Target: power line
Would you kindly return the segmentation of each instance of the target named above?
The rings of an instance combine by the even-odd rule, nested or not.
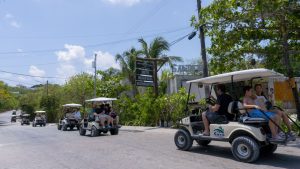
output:
[[[66,50],[63,48],[59,48],[55,49],[51,49],[39,50],[21,51],[16,51],[4,52],[0,52],[0,55],[11,54],[16,54],[33,53],[44,53],[57,51],[62,50]],[[129,41],[136,40],[140,38],[141,36],[137,37],[136,37],[125,39],[113,41],[100,43],[99,44],[85,45],[81,45],[85,48],[90,48],[102,46],[116,44]],[[190,29],[190,27],[184,27],[186,28],[182,28],[171,31],[167,31],[154,34],[146,35],[142,37],[150,37],[157,36],[163,34],[168,34],[181,31],[183,30]]]
[[[58,77],[53,77],[41,76],[37,76],[24,74],[11,72],[5,71],[4,70],[0,70],[0,72],[11,74],[23,76],[30,77],[46,78],[49,79],[47,78],[52,79],[66,79],[68,78]]]
[[[175,40],[170,43],[170,47],[174,45],[187,37],[194,33],[195,32],[192,32],[188,34],[183,36],[184,37],[181,37]]]

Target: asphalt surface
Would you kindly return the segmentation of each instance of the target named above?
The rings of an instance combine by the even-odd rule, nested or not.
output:
[[[19,123],[9,123],[11,111],[0,115],[0,169],[79,169],[81,168],[90,169],[187,169],[202,168],[209,169],[219,168],[234,169],[241,169],[254,168],[258,169],[265,168],[289,168],[300,169],[300,143],[296,143],[286,146],[280,146],[273,156],[262,157],[256,162],[252,164],[237,162],[232,155],[229,144],[221,142],[212,142],[208,147],[200,147],[195,144],[190,151],[179,151],[174,144],[173,138],[176,130],[170,129],[139,127],[123,127],[119,134],[115,136],[108,135],[102,135],[98,137],[80,136],[78,131],[58,131],[55,125],[51,124],[44,127],[21,126]]]

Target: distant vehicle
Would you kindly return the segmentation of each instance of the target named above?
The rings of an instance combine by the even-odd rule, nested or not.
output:
[[[279,131],[283,132],[285,140],[279,141],[272,141],[267,119],[261,118],[255,118],[247,116],[246,110],[243,106],[243,104],[236,99],[229,104],[227,112],[223,112],[234,115],[233,120],[228,120],[226,116],[222,116],[218,122],[209,125],[210,131],[209,136],[201,134],[204,130],[204,124],[200,115],[193,114],[190,112],[186,112],[190,114],[181,120],[179,124],[180,126],[174,137],[175,144],[179,150],[187,151],[192,147],[194,139],[199,145],[206,146],[212,141],[218,141],[229,142],[231,145],[231,150],[233,155],[238,161],[247,162],[253,162],[257,160],[262,152],[272,154],[277,148],[278,144],[286,145],[289,141],[293,141],[295,140],[290,140],[286,132],[278,125],[276,125]],[[238,87],[242,87],[247,83],[251,86],[254,79],[261,79],[263,78],[283,76],[283,75],[274,71],[266,69],[249,69],[251,70],[236,71],[194,80],[186,82],[189,84],[195,83],[199,86],[211,86],[211,91],[216,84],[231,84],[231,95],[240,98],[236,95]],[[206,98],[207,104],[213,105],[217,102],[210,98]],[[242,82],[239,86],[235,86],[233,82]],[[270,119],[261,109],[260,111],[270,120]],[[188,96],[190,96],[190,89]]]
[[[38,125],[41,127],[44,126],[46,126],[46,112],[44,111],[36,111],[35,113],[35,117],[32,123],[32,126],[35,127]]]
[[[16,122],[17,116],[16,115],[12,115],[11,118],[11,122]]]
[[[102,126],[99,120],[99,116],[97,117],[92,113],[90,114],[89,114],[87,118],[84,118],[81,122],[79,132],[79,134],[83,136],[84,135],[86,134],[86,131],[90,131],[92,137],[94,137],[99,135],[102,133],[106,133],[109,131],[111,135],[118,135],[119,130],[120,126],[118,124],[119,120],[119,116],[115,113],[106,114],[109,116],[113,119],[113,123],[110,127],[108,123],[107,125],[107,121],[105,121],[105,126]],[[98,97],[100,98],[89,99],[91,100],[86,100],[86,102],[94,104],[109,104],[112,106],[113,101],[117,100],[118,99],[114,98]]]
[[[69,127],[71,131],[74,127],[76,127],[78,131],[79,129],[81,118],[81,116],[79,111],[81,106],[83,105],[79,104],[72,103],[70,104],[66,104],[62,106],[63,108],[63,117],[59,120],[58,125],[58,130],[66,131]]]
[[[12,110],[12,115],[16,115],[16,110]]]
[[[30,123],[29,119],[30,115],[28,114],[22,114],[20,115],[21,121],[21,125],[28,124],[26,125],[30,125]]]

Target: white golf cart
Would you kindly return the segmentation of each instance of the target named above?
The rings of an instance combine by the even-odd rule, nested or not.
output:
[[[106,133],[109,131],[111,135],[118,135],[119,130],[120,126],[118,124],[119,120],[119,116],[116,115],[118,114],[109,114],[109,116],[113,118],[113,122],[112,126],[107,127],[103,126],[101,126],[101,124],[97,117],[93,114],[93,111],[89,114],[87,118],[84,118],[81,122],[79,130],[79,134],[83,136],[84,135],[85,135],[87,130],[90,131],[91,135],[91,137],[94,137],[99,135],[102,133]],[[87,103],[98,104],[109,104],[112,106],[113,106],[112,102],[118,99],[114,98],[98,97],[100,98],[89,99],[91,100],[86,100]],[[106,120],[104,124],[108,125]]]
[[[201,86],[211,86],[211,93],[215,84],[227,84],[231,90],[230,92],[231,96],[235,96],[235,101],[231,102],[228,107],[228,113],[233,114],[234,116],[233,120],[229,121],[225,118],[216,124],[210,124],[210,136],[203,136],[204,127],[201,115],[189,114],[188,107],[188,100],[187,103],[187,112],[189,115],[181,120],[179,124],[180,128],[175,135],[174,140],[178,149],[187,151],[191,148],[194,140],[200,145],[204,146],[208,145],[211,141],[222,141],[230,143],[233,156],[239,161],[246,162],[253,162],[258,159],[260,153],[272,153],[277,149],[277,145],[280,144],[286,145],[290,141],[285,133],[285,140],[280,142],[270,142],[270,130],[267,121],[262,118],[251,118],[247,116],[244,109],[235,92],[237,92],[240,87],[245,86],[246,82],[252,86],[253,80],[260,78],[265,78],[283,76],[283,75],[274,71],[266,69],[249,69],[251,70],[236,71],[194,80],[186,82],[190,84],[189,93],[190,97],[191,86],[195,83]],[[211,104],[215,101],[211,99],[207,99],[207,102]],[[277,125],[280,131],[284,131],[281,127]]]
[[[26,125],[30,125],[30,123],[29,119],[30,115],[28,114],[22,114],[20,115],[21,121],[21,125],[28,124]]]
[[[79,127],[81,119],[81,114],[77,115],[76,112],[79,112],[80,107],[82,107],[82,105],[80,104],[70,103],[72,104],[66,104],[62,106],[63,108],[63,117],[59,120],[58,125],[58,130],[66,131],[69,126],[70,130],[73,130],[74,126],[75,128],[76,126],[79,131]]]
[[[35,117],[32,123],[32,126],[35,127],[38,125],[41,127],[44,126],[46,126],[46,112],[44,111],[35,111]]]

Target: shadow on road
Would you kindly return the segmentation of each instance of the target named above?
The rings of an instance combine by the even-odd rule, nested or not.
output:
[[[271,155],[263,155],[261,154],[260,158],[253,164],[258,165],[266,165],[274,167],[289,168],[299,168],[300,160],[300,153],[299,155],[293,154],[285,154],[278,152],[277,154],[275,150],[275,153]],[[235,159],[232,154],[231,149],[230,147],[223,147],[214,145],[210,145],[205,147],[199,146],[195,146],[188,152],[194,153],[213,156],[235,160]]]

